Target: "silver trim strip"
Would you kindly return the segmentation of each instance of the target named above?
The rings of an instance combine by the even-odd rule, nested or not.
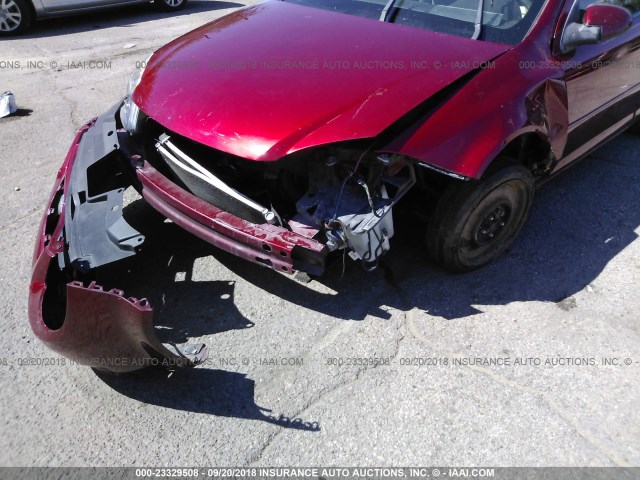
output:
[[[276,220],[276,215],[270,210],[238,192],[229,186],[195,161],[170,142],[170,137],[164,133],[159,139],[155,146],[159,153],[168,161],[180,168],[197,177],[240,202],[246,206],[260,213],[268,223],[274,224]]]

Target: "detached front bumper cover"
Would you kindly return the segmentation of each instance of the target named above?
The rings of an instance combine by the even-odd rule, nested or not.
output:
[[[132,256],[144,242],[144,236],[131,227],[122,216],[123,190],[134,184],[150,205],[182,228],[212,244],[235,255],[263,266],[289,274],[298,270],[321,275],[328,250],[322,243],[268,223],[254,224],[209,204],[178,186],[159,172],[142,157],[131,153],[135,148],[127,132],[117,130],[116,116],[123,103],[119,102],[103,115],[83,126],[78,132],[59,172],[38,232],[33,259],[33,268],[29,299],[29,319],[34,333],[49,347],[79,363],[114,372],[127,372],[154,365],[177,366],[193,366],[207,359],[208,349],[203,345],[165,345],[160,342],[154,332],[151,307],[146,299],[127,298],[119,289],[106,290],[88,279],[96,268]]]
[[[127,175],[123,172],[114,116],[120,107],[118,103],[105,114],[83,126],[78,132],[59,172],[40,225],[35,247],[28,308],[30,324],[37,337],[55,351],[81,364],[112,372],[128,372],[155,365],[171,367],[193,366],[207,359],[208,351],[205,345],[164,346],[154,334],[151,307],[146,299],[127,298],[122,291],[116,289],[106,290],[92,282],[87,284],[75,278],[97,267],[135,254],[136,248],[145,238],[128,225],[122,216],[123,190],[129,185]]]

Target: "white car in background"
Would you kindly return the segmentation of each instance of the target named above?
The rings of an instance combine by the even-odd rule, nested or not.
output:
[[[44,18],[82,13],[106,8],[145,3],[150,3],[150,0],[0,0],[0,36],[18,35],[26,31],[34,20]],[[182,9],[186,4],[188,0],[154,0],[152,3],[154,7],[164,11],[172,11]]]

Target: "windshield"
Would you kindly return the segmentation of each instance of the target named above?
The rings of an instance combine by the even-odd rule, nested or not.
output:
[[[478,19],[478,15],[480,0],[396,0],[392,2],[388,12],[383,16],[383,9],[390,4],[387,0],[282,0],[286,2],[309,6],[379,20],[383,18],[390,22],[463,37],[471,38],[478,33],[475,25]],[[522,41],[536,19],[545,0],[483,0],[482,24],[478,39],[493,42],[514,45]]]

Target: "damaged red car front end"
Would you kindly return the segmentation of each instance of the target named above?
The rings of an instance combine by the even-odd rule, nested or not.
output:
[[[81,363],[112,371],[130,371],[150,365],[193,366],[207,358],[205,345],[165,345],[155,337],[150,303],[96,285],[92,279],[102,267],[135,255],[146,239],[123,218],[123,193],[132,186],[149,205],[183,229],[219,248],[258,265],[288,274],[298,271],[320,276],[331,259],[349,257],[371,271],[391,248],[395,211],[410,203],[415,220],[411,222],[433,260],[453,272],[471,271],[494,261],[511,243],[528,217],[536,185],[630,126],[640,113],[640,82],[634,72],[617,68],[622,62],[640,61],[640,17],[617,5],[585,5],[577,0],[457,0],[442,2],[284,0],[267,2],[237,11],[183,36],[154,53],[132,77],[125,98],[78,132],[57,179],[37,236],[28,314],[35,334],[49,347]]]
[[[135,153],[128,133],[119,126],[117,118],[123,102],[119,102],[110,110],[82,127],[77,133],[57,177],[40,225],[33,258],[33,269],[29,295],[29,319],[34,333],[49,347],[80,364],[111,372],[128,372],[151,366],[182,367],[198,365],[208,357],[208,348],[203,344],[167,345],[160,342],[154,332],[152,307],[147,300],[128,297],[119,289],[105,289],[91,280],[91,273],[103,266],[134,255],[144,242],[144,236],[127,224],[122,215],[124,189],[134,186],[151,206],[181,227],[211,244],[254,262],[287,273],[301,270],[322,273],[327,247],[316,240],[267,223],[255,224],[213,206],[175,184]]]

